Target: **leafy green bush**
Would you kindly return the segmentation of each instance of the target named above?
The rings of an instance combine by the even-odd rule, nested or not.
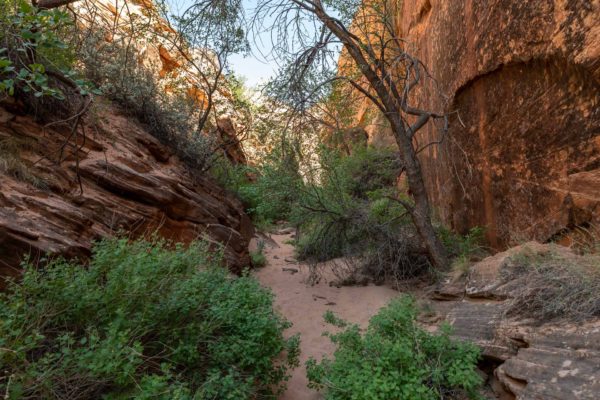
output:
[[[337,179],[343,181],[343,185],[349,194],[355,197],[366,199],[373,196],[375,192],[381,191],[383,189],[393,187],[396,183],[402,168],[402,164],[397,152],[387,149],[379,149],[371,147],[357,147],[350,156],[342,157],[335,155],[332,166],[336,173]]]
[[[304,185],[300,176],[294,166],[282,161],[271,159],[260,167],[239,166],[233,166],[223,159],[213,167],[213,174],[222,185],[237,195],[242,201],[248,213],[259,228],[268,229],[275,221],[289,219]]]
[[[240,186],[239,193],[244,202],[250,205],[248,210],[250,214],[258,219],[273,222],[279,219],[287,219],[297,198],[301,183],[299,176],[294,172],[282,165],[271,165],[267,164],[262,167],[255,182]]]
[[[132,242],[113,239],[96,244],[91,262],[87,267],[59,260],[51,262],[42,270],[26,264],[22,281],[11,284],[9,291],[0,297],[0,389],[7,399],[28,398],[59,399],[234,399],[273,398],[288,375],[288,368],[297,363],[298,338],[284,339],[281,332],[291,325],[273,311],[271,294],[250,277],[232,278],[220,265],[220,254],[209,251],[206,244],[197,243],[186,249],[179,246],[170,251],[164,242]]]
[[[368,215],[365,211],[368,206],[361,200],[356,199],[342,191],[338,191],[331,187],[313,187],[308,187],[304,194],[299,199],[298,207],[294,212],[292,220],[295,224],[300,226],[300,235],[296,244],[296,252],[299,259],[314,262],[326,261],[343,256],[352,256],[366,248],[366,233],[369,228],[368,223]]]
[[[319,363],[312,359],[307,362],[307,374],[311,387],[321,390],[327,400],[359,400],[372,399],[383,400],[390,399],[417,400],[459,398],[466,395],[471,398],[477,397],[477,391],[482,382],[476,371],[476,364],[480,352],[474,345],[451,340],[448,327],[444,327],[439,334],[430,334],[417,326],[415,302],[409,297],[405,296],[393,301],[372,318],[366,331],[363,335],[357,325],[351,325],[338,334],[328,334],[337,347],[333,360],[326,358]],[[345,322],[328,314],[326,319],[343,328]]]
[[[438,233],[442,242],[445,246],[449,254],[454,257],[466,257],[466,258],[486,255],[486,250],[483,245],[485,232],[484,228],[478,227],[471,228],[468,233],[464,235],[460,235],[444,227],[438,228]]]
[[[300,226],[302,233],[297,246],[298,255],[302,259],[322,261],[345,255],[354,255],[356,244],[365,249],[366,230],[379,225],[374,221],[385,223],[391,219],[390,201],[385,197],[395,192],[393,184],[399,171],[392,152],[373,148],[361,148],[348,157],[336,151],[322,149],[320,156],[322,167],[316,183],[310,183],[297,199],[298,204],[291,216],[294,223]]]
[[[443,226],[437,227],[437,232],[448,253],[452,259],[452,264],[451,266],[456,278],[464,276],[469,270],[474,261],[478,261],[489,255],[488,249],[483,245],[484,241],[484,229],[480,227],[475,227],[470,229],[467,234],[463,235],[458,234]]]

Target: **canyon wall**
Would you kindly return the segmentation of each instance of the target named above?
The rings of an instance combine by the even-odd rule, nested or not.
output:
[[[434,78],[416,93],[414,101],[422,107],[436,110],[457,111],[452,118],[449,134],[442,145],[431,147],[421,158],[428,188],[437,212],[443,221],[462,232],[473,226],[487,227],[489,243],[496,247],[531,239],[546,240],[569,228],[600,223],[600,0],[541,0],[531,1],[509,0],[398,0],[395,25],[399,36],[407,40],[412,53],[422,60]],[[420,133],[419,142],[424,143],[438,139],[438,131],[431,126]],[[386,131],[371,128],[371,143],[385,143]]]
[[[24,255],[29,255],[35,263],[46,254],[85,258],[89,257],[92,242],[120,231],[131,238],[155,234],[174,241],[186,243],[202,237],[224,246],[226,261],[235,273],[249,265],[248,245],[254,229],[238,200],[205,177],[193,177],[182,163],[132,118],[113,105],[98,99],[94,115],[86,117],[85,129],[86,137],[70,138],[69,129],[45,128],[17,109],[0,107],[0,162],[4,163],[0,175],[0,288],[3,276],[18,275]]]
[[[97,98],[93,108],[85,116],[83,126],[72,132],[61,123],[39,124],[18,100],[3,98],[0,102],[0,290],[5,276],[19,275],[21,262],[26,255],[35,263],[47,254],[85,259],[90,255],[93,241],[119,232],[132,238],[156,234],[169,240],[186,243],[201,238],[223,245],[226,261],[232,271],[237,272],[250,265],[248,245],[253,233],[253,227],[240,202],[205,176],[194,176],[178,158],[129,113],[103,98]],[[216,65],[205,61],[219,62],[211,56],[189,48],[161,16],[152,0],[92,0],[73,4],[81,37],[92,50],[79,50],[83,54],[100,54],[96,62],[104,63],[119,62],[119,49],[126,49],[131,58],[155,79],[156,87],[169,95],[183,92],[195,101],[198,111],[207,107],[200,72],[210,76]],[[214,96],[219,102],[219,120],[205,130],[232,160],[244,164],[245,157],[237,137],[235,114],[227,99],[231,96],[226,85],[220,85]]]

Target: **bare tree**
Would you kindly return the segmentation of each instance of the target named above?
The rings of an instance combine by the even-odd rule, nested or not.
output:
[[[419,146],[415,134],[427,124],[440,121],[441,139],[447,131],[448,119],[446,114],[420,109],[410,104],[414,99],[415,90],[429,76],[423,64],[408,52],[408,45],[397,35],[394,2],[386,0],[265,0],[260,0],[253,20],[255,33],[270,29],[273,45],[274,59],[283,60],[281,73],[273,83],[274,93],[281,100],[292,104],[299,111],[312,109],[339,85],[348,85],[380,110],[389,123],[402,157],[412,202],[396,199],[406,208],[428,252],[429,260],[434,267],[440,269],[448,265],[448,259],[445,248],[437,236],[432,223],[431,208],[418,155],[425,148],[435,143]],[[338,63],[338,55],[342,47],[349,63]]]
[[[168,32],[163,38],[174,47],[177,51],[193,69],[196,79],[195,83],[203,96],[199,102],[198,131],[202,131],[215,109],[216,95],[224,86],[229,56],[235,53],[244,53],[248,48],[245,32],[244,8],[241,0],[194,0],[178,15],[173,15],[167,3],[173,5],[174,1],[160,0],[161,16],[175,29],[176,33]]]

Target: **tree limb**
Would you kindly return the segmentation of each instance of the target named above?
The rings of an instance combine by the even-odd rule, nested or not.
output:
[[[36,8],[48,10],[46,9],[51,9],[59,7],[73,3],[80,0],[40,0],[36,2],[34,2],[34,6],[38,7]]]

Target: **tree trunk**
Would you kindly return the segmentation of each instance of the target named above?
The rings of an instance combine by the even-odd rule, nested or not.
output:
[[[395,117],[390,118],[395,138],[401,153],[406,171],[410,191],[415,202],[414,208],[409,210],[411,217],[419,235],[423,241],[428,252],[429,259],[434,268],[441,270],[445,268],[449,265],[447,251],[437,235],[432,223],[431,212],[428,196],[419,161],[416,154],[412,141],[407,135],[401,120]],[[397,117],[401,114],[395,113]]]
[[[390,123],[398,146],[404,161],[408,179],[408,184],[415,202],[414,208],[408,210],[419,235],[423,241],[428,252],[429,259],[434,268],[441,270],[447,267],[449,263],[446,250],[434,230],[431,218],[431,211],[427,193],[420,166],[412,140],[405,127],[401,117],[402,113],[400,106],[402,99],[396,97],[394,93],[389,90],[385,83],[365,57],[358,43],[351,36],[347,30],[341,28],[336,21],[328,16],[320,5],[309,11],[315,13],[320,20],[340,39],[368,82],[380,101],[378,105]]]

